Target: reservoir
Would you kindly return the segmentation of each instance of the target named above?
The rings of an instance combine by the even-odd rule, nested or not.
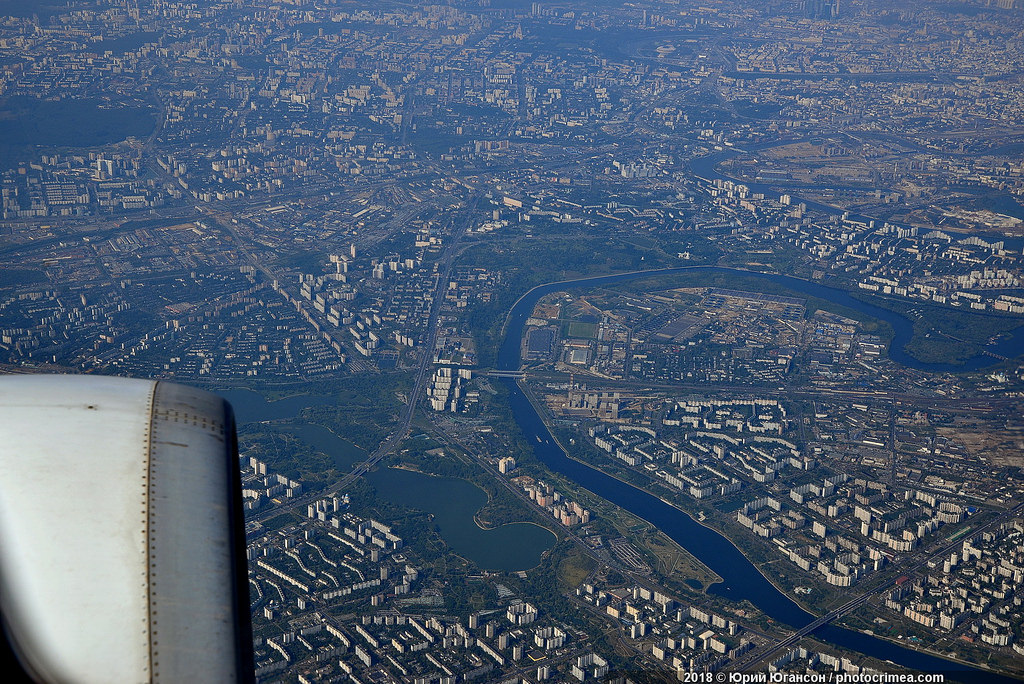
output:
[[[506,378],[501,380],[508,386],[512,412],[528,443],[532,444],[537,456],[550,468],[605,499],[652,523],[721,577],[723,581],[709,588],[709,592],[734,601],[747,600],[773,619],[797,628],[810,624],[815,617],[801,608],[767,580],[728,539],[653,495],[570,458],[553,438],[529,400],[514,379]],[[988,682],[1016,680],[972,669],[960,664],[906,648],[879,638],[827,624],[814,634],[839,646],[912,669],[946,673],[947,680]],[[524,325],[538,299],[547,294],[574,288],[605,285],[658,274],[667,275],[694,270],[682,268],[589,278],[540,286],[521,297],[509,314],[498,360],[499,370],[518,370],[520,366],[520,345]],[[781,283],[799,292],[831,300],[888,321],[897,333],[889,354],[896,362],[908,357],[901,350],[912,331],[910,322],[894,313],[865,304],[842,291],[793,278],[712,267],[697,267],[706,271],[750,275]],[[915,367],[927,370],[946,370],[912,360]],[[1020,345],[1021,337],[1019,327],[1014,337]]]

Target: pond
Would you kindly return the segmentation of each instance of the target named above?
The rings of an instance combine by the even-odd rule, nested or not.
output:
[[[531,569],[539,564],[543,553],[554,545],[556,538],[549,530],[531,523],[509,523],[492,529],[485,529],[476,524],[475,515],[487,502],[487,495],[483,490],[463,479],[432,476],[404,469],[386,468],[369,473],[366,478],[377,491],[378,495],[393,504],[430,513],[441,536],[453,552],[466,558],[485,570],[514,571]]]
[[[475,514],[488,502],[484,490],[463,479],[432,476],[403,469],[383,468],[367,474],[366,479],[376,490],[380,497],[396,505],[430,513],[441,537],[454,552],[486,570],[511,571],[527,570],[538,565],[544,552],[550,549],[556,541],[554,534],[541,526],[523,522],[503,525],[493,529],[483,529],[476,523]],[[297,417],[304,408],[334,404],[333,397],[318,395],[296,395],[269,402],[260,393],[247,389],[223,389],[216,392],[232,404],[239,424],[268,421],[282,421]],[[330,455],[339,471],[346,472],[368,457],[365,451],[322,426],[309,423],[284,423],[276,427],[280,433],[295,436],[303,445]]]

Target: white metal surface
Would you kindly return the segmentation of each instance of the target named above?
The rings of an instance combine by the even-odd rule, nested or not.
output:
[[[92,376],[0,376],[0,578],[5,618],[32,669],[51,682],[228,681],[235,679],[236,626],[233,619],[230,533],[231,456],[226,456],[225,404],[215,395],[165,383]]]

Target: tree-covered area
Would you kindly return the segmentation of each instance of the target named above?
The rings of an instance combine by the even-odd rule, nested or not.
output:
[[[332,393],[336,400],[334,405],[310,407],[304,410],[302,416],[305,421],[323,425],[368,452],[372,452],[387,438],[398,423],[401,412],[405,407],[402,397],[408,397],[411,385],[410,378],[404,372],[390,374],[348,376],[334,383]]]
[[[271,384],[259,383],[254,386],[269,403],[256,418],[238,426],[240,451],[243,455],[255,457],[268,464],[271,471],[302,482],[307,491],[314,491],[331,485],[347,473],[355,463],[362,461],[392,433],[405,406],[402,399],[408,395],[410,382],[405,373],[348,376],[334,381]],[[274,402],[299,396],[309,396],[311,404],[297,412]]]
[[[130,105],[111,105],[99,99],[90,98],[72,99],[56,101],[19,96],[0,99],[0,164],[9,165],[18,161],[32,150],[41,147],[45,149],[57,147],[90,147],[119,142],[129,137],[143,138],[152,132],[157,120],[156,111],[148,106]]]
[[[515,302],[532,287],[549,282],[671,266],[676,264],[656,250],[644,250],[616,239],[600,236],[574,235],[570,238],[540,238],[487,244],[468,250],[462,259],[464,264],[500,273],[503,285],[487,303],[480,303],[468,310],[464,320],[474,335],[481,366],[491,366],[495,364],[505,318]]]
[[[309,446],[297,436],[280,429],[280,427],[257,423],[252,425],[242,426],[239,430],[239,443],[244,455],[253,456],[266,463],[271,471],[302,483],[307,490],[314,491],[330,485],[343,475],[336,467],[334,456]]]
[[[920,302],[910,302],[879,296],[857,295],[861,299],[877,306],[894,311],[913,320],[913,336],[904,348],[906,352],[921,362],[959,365],[982,352],[985,346],[998,336],[1012,333],[1022,325],[1019,318],[997,313],[979,312]]]

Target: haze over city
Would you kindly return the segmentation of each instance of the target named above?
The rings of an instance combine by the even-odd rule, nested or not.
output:
[[[229,400],[237,417],[256,680],[268,682],[699,682],[727,673],[850,675],[930,674],[948,681],[1010,681],[1024,678],[1024,262],[1024,4],[1019,0],[658,0],[630,2],[255,0],[0,0],[0,374],[95,374],[166,380],[212,391]]]

